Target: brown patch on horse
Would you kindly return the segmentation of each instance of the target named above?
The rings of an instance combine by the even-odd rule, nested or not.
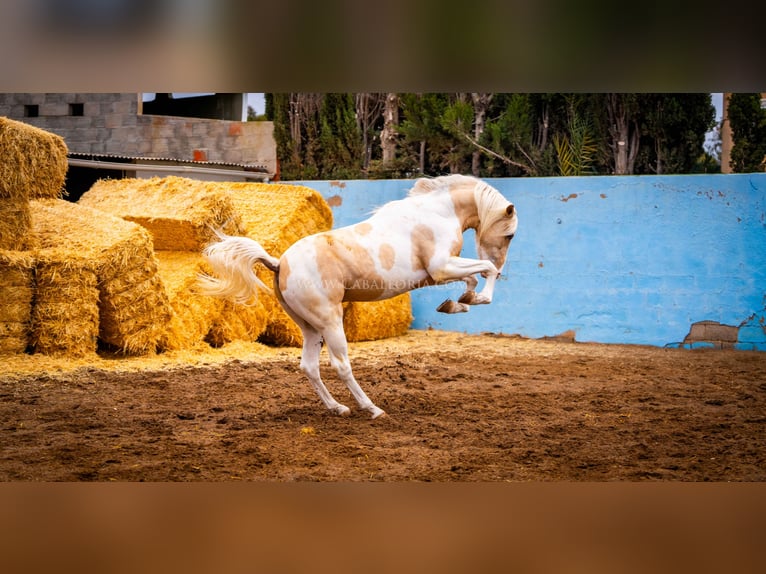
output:
[[[348,233],[336,233],[324,233],[325,243],[316,243],[316,262],[325,288],[333,292],[333,298],[344,301],[366,301],[377,300],[385,290],[384,280],[376,271],[375,263],[371,254]]]
[[[450,249],[450,256],[459,256],[462,249],[463,243],[463,237],[462,233],[458,230],[455,241],[451,244]]]
[[[379,251],[379,259],[382,267],[386,270],[390,270],[394,266],[396,256],[394,248],[388,243],[385,243],[380,246]]]
[[[475,228],[478,224],[478,211],[474,195],[474,184],[467,185],[461,184],[456,186],[451,187],[449,191],[456,215],[462,225],[462,230],[470,228]]]
[[[372,229],[372,224],[365,222],[363,222],[358,224],[353,227],[354,231],[360,235],[367,235]]]
[[[411,233],[412,252],[411,253],[411,263],[413,271],[427,270],[435,251],[435,238],[433,230],[429,227],[420,223],[414,227]]]
[[[290,273],[290,267],[287,258],[283,258],[280,262],[278,273],[278,287],[279,291],[283,291],[287,289],[287,283]]]

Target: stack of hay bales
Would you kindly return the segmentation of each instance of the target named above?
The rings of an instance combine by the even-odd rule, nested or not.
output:
[[[24,123],[0,117],[0,294],[0,354],[24,352],[28,347],[35,295],[36,259],[28,250],[30,246],[30,231],[32,223],[30,200],[37,198],[57,198],[61,196],[67,169],[67,148],[61,137]],[[49,315],[54,311],[44,306],[46,290],[52,278],[50,273],[60,262],[49,259],[40,262],[38,272],[43,285],[43,305],[39,305],[36,318]],[[71,273],[67,268],[61,273]]]
[[[254,306],[238,305],[194,292],[198,274],[211,272],[200,252],[215,237],[213,229],[254,238],[277,258],[299,238],[332,228],[332,213],[322,197],[313,189],[291,185],[204,182],[177,177],[99,181],[75,204],[60,200],[67,171],[67,147],[60,136],[0,116],[0,354],[32,352],[81,356],[96,351],[99,341],[125,354],[141,354],[168,349],[187,349],[206,343],[217,347],[234,340],[261,340],[278,345],[301,345],[301,333],[272,295],[263,292]],[[385,302],[344,304],[348,340],[368,340],[403,333],[410,325],[409,296]],[[259,274],[268,285],[274,282],[270,272],[260,267]]]
[[[160,276],[173,312],[159,343],[160,350],[188,349],[206,342],[216,347],[239,338],[255,340],[265,326],[267,317],[264,306],[243,307],[196,293],[195,286],[197,277],[200,272],[210,272],[201,254],[202,249],[215,237],[214,228],[233,235],[244,234],[240,216],[226,190],[213,188],[206,182],[171,176],[166,178],[101,180],[80,198],[78,205],[91,207],[139,224],[149,231],[152,238]]]
[[[60,200],[41,200],[31,202],[32,230],[37,266],[37,289],[33,328],[34,349],[48,354],[60,352],[79,355],[96,350],[97,339],[126,354],[143,354],[155,350],[170,318],[170,306],[159,276],[150,234],[141,226],[87,207]],[[47,343],[49,334],[59,334],[59,341]]]
[[[302,237],[332,228],[332,211],[319,193],[307,187],[294,185],[224,182],[206,182],[171,176],[166,178],[101,180],[82,196],[79,203],[140,224],[152,234],[161,277],[173,310],[173,315],[160,345],[161,349],[185,349],[205,342],[216,347],[234,340],[260,341],[277,345],[299,346],[303,343],[300,329],[285,313],[272,293],[260,292],[255,304],[249,307],[198,294],[195,289],[198,273],[211,273],[201,254],[202,248],[216,238],[212,229],[218,229],[229,235],[247,236],[257,241],[273,256],[280,257],[288,247]],[[372,340],[406,333],[411,321],[409,294],[381,302],[344,304],[347,335],[350,341]],[[260,265],[256,272],[265,284],[273,285],[273,274]]]
[[[25,241],[31,224],[29,208],[29,200],[39,198],[56,198],[61,197],[67,169],[67,147],[61,137],[27,124],[0,116],[0,250],[23,250],[27,248]]]
[[[3,296],[0,300],[0,355],[6,354],[23,353],[28,345],[28,333],[31,320],[32,305],[34,292],[34,260],[29,253],[4,250],[0,250],[0,292]]]

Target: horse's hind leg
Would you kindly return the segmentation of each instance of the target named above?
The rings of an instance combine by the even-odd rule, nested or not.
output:
[[[303,337],[303,346],[300,367],[309,380],[310,384],[328,409],[336,414],[345,415],[350,414],[350,409],[333,398],[321,379],[319,365],[322,346],[322,335],[302,317],[295,312],[285,300],[279,288],[275,284],[275,293],[282,307],[301,329]]]
[[[303,333],[303,347],[300,367],[309,380],[313,388],[327,408],[336,414],[345,415],[349,414],[350,410],[347,406],[341,404],[334,399],[326,387],[321,379],[319,366],[320,362],[320,356],[322,345],[322,337],[312,326],[305,325],[300,325]]]
[[[324,339],[329,351],[331,363],[335,369],[339,377],[345,384],[352,394],[360,407],[370,412],[373,419],[385,414],[385,412],[374,404],[367,396],[361,388],[353,375],[348,354],[348,348],[347,341],[341,321],[340,325],[334,325],[328,328],[323,331]]]

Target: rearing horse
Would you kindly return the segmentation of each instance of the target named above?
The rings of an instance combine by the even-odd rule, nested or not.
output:
[[[451,175],[429,179],[418,179],[406,198],[388,203],[377,209],[369,219],[353,225],[304,237],[289,247],[279,259],[271,256],[253,239],[218,234],[221,240],[206,247],[203,253],[217,276],[200,275],[199,285],[203,293],[232,299],[240,303],[251,301],[258,288],[268,289],[253,272],[254,263],[261,263],[275,273],[274,291],[281,305],[302,330],[303,346],[300,367],[327,408],[338,414],[347,415],[350,409],[334,399],[320,378],[319,359],[323,339],[327,346],[331,363],[362,409],[366,409],[375,418],[386,414],[368,398],[353,376],[343,324],[343,302],[383,300],[420,287],[464,280],[467,288],[457,302],[448,299],[436,310],[447,313],[466,312],[470,306],[491,303],[495,282],[504,264],[507,250],[516,231],[518,221],[515,209],[496,189],[471,176]],[[464,230],[475,229],[479,260],[460,257]],[[477,293],[478,273],[486,279],[483,289]]]

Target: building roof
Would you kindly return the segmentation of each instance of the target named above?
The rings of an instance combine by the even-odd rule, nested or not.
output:
[[[239,163],[219,161],[201,161],[168,157],[151,157],[117,154],[77,152],[69,151],[67,157],[96,161],[116,161],[126,163],[144,163],[149,164],[163,162],[169,162],[193,166],[206,167],[222,167],[237,168],[247,171],[265,173],[269,173],[266,166],[253,163]]]

